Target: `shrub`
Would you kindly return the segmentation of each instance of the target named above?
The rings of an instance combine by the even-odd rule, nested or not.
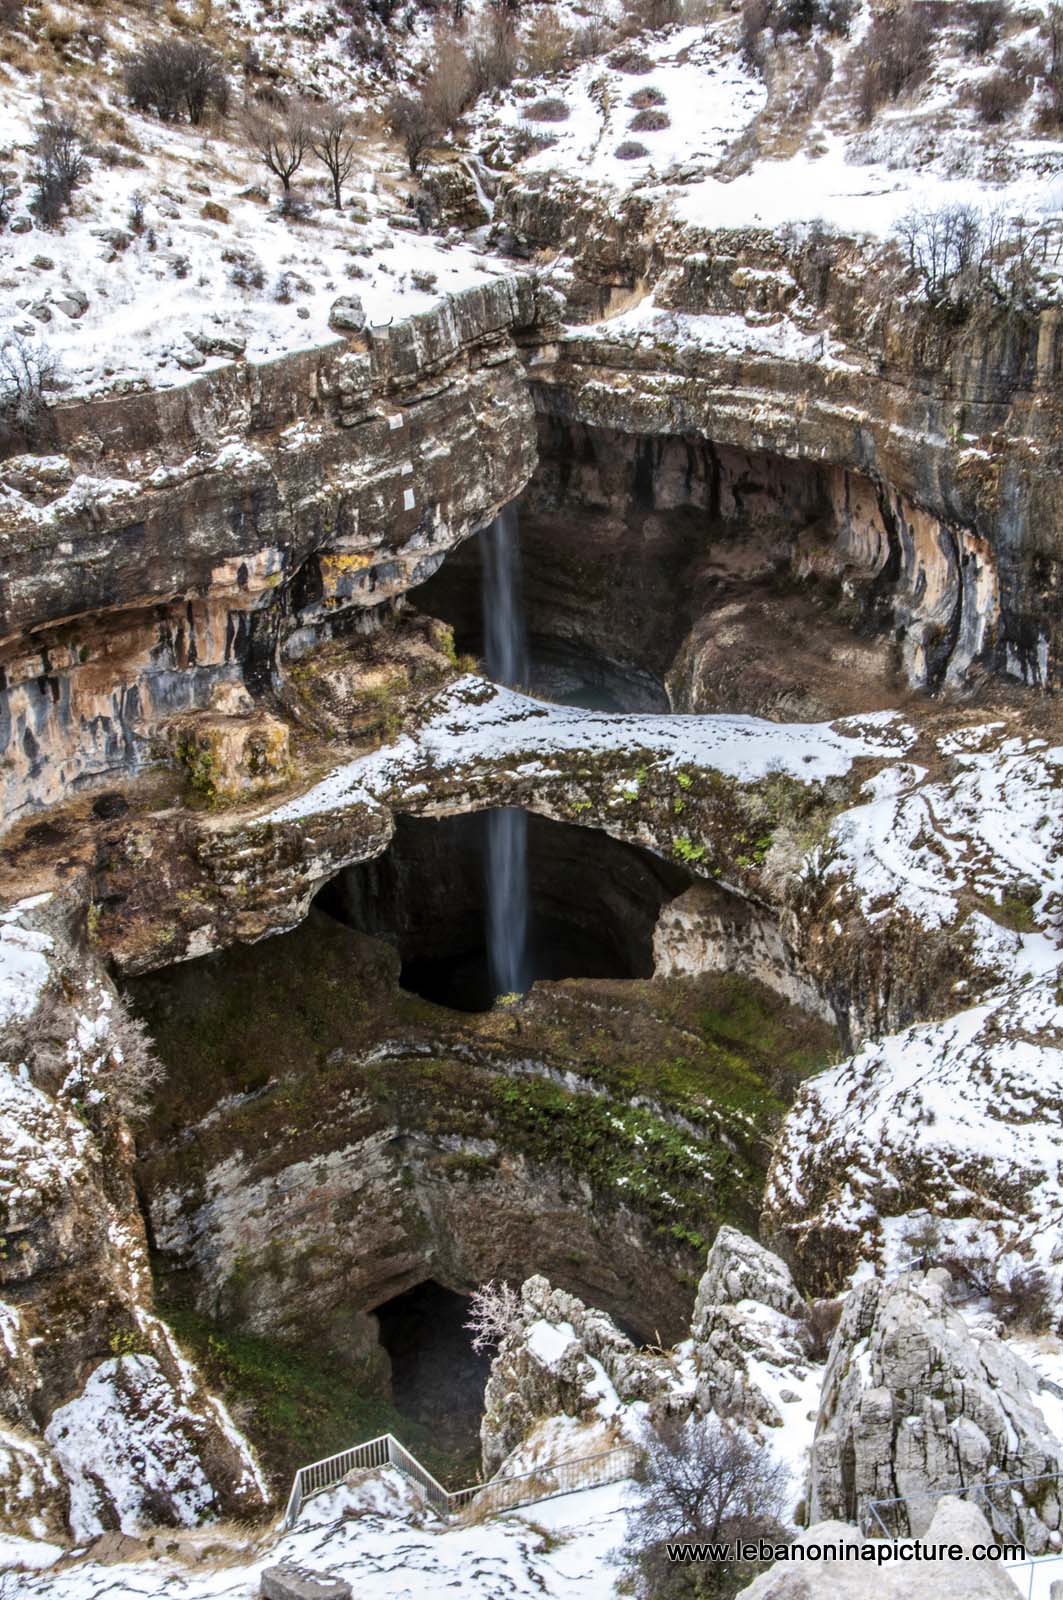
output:
[[[629,140],[621,143],[614,152],[614,158],[625,161],[642,159],[649,156],[650,152],[641,142]]]
[[[998,44],[1009,16],[1009,10],[1006,0],[973,0],[968,9],[968,16],[963,43],[966,53],[981,56],[990,53]]]
[[[51,436],[48,391],[54,383],[57,369],[54,359],[44,343],[30,343],[19,335],[11,335],[0,347],[0,444],[6,448],[19,441],[33,448],[46,443]]]
[[[741,1428],[713,1416],[687,1420],[677,1415],[657,1418],[639,1471],[640,1499],[628,1519],[625,1561],[637,1595],[647,1600],[669,1600],[680,1595],[733,1596],[750,1580],[756,1570],[738,1559],[695,1570],[668,1561],[667,1544],[677,1539],[734,1544],[763,1538],[780,1542],[785,1536],[782,1524],[789,1473]],[[691,1569],[706,1587],[691,1587]]]
[[[870,121],[883,103],[911,92],[925,80],[930,70],[935,29],[928,11],[917,4],[910,3],[891,15],[877,14],[864,38],[853,54],[858,76],[858,106],[863,121]]]
[[[538,122],[562,122],[568,120],[570,113],[569,107],[564,100],[558,97],[546,97],[536,101],[525,109],[524,115],[527,120]]]
[[[995,1282],[990,1292],[992,1308],[1005,1323],[1035,1333],[1045,1331],[1053,1322],[1053,1303],[1049,1283],[1045,1272],[1037,1267],[1017,1269],[1005,1283]]]
[[[632,132],[648,132],[664,130],[670,126],[670,119],[667,113],[654,109],[648,109],[640,112],[629,122],[628,129]]]
[[[1001,123],[1024,103],[1030,92],[1029,83],[1021,75],[1002,69],[984,78],[974,89],[974,103],[980,119],[988,125],[996,125]]]
[[[491,1280],[475,1290],[469,1299],[469,1317],[463,1325],[472,1335],[470,1342],[473,1350],[479,1353],[495,1348],[510,1334],[518,1330],[523,1324],[521,1296],[507,1283]]]
[[[224,115],[229,103],[228,82],[221,59],[200,40],[169,38],[146,45],[127,60],[124,71],[126,91],[133,106],[140,111],[153,113],[164,121],[174,121],[184,115],[192,125],[199,125],[210,108]]]
[[[801,1329],[802,1342],[810,1360],[818,1362],[826,1360],[843,1308],[843,1300],[817,1300],[809,1306],[806,1318]]]
[[[229,274],[229,280],[234,286],[243,290],[260,290],[265,284],[265,274],[260,262],[250,254],[242,254],[232,264]]]
[[[683,7],[682,0],[632,0],[624,7],[625,19],[629,22],[630,32],[637,32],[647,29],[656,30],[675,25],[683,19]]]
[[[74,189],[87,175],[89,170],[84,141],[74,118],[68,114],[46,110],[43,119],[37,124],[30,181],[36,192],[32,208],[40,223],[47,227],[55,226],[71,202]]]
[[[664,106],[666,102],[666,96],[662,91],[653,86],[647,86],[634,91],[628,98],[627,104],[633,109],[642,110]]]
[[[609,65],[616,70],[625,74],[634,76],[643,75],[653,70],[655,62],[643,51],[636,48],[627,48],[616,52],[609,58]]]

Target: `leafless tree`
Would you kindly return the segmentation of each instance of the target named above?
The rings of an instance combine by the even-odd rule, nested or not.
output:
[[[56,378],[56,362],[44,343],[32,343],[14,333],[0,347],[0,446],[19,441],[32,446],[46,442],[50,431],[48,425],[50,408],[47,393]]]
[[[470,1298],[470,1314],[464,1325],[472,1334],[471,1342],[473,1350],[479,1353],[499,1345],[505,1337],[522,1326],[522,1307],[519,1295],[508,1283],[491,1280],[478,1288]]]
[[[475,72],[472,62],[463,48],[452,40],[439,40],[432,67],[425,84],[424,96],[427,107],[439,126],[446,131],[452,131],[475,94]]]
[[[751,1569],[736,1562],[688,1566],[668,1562],[665,1545],[677,1539],[717,1542],[764,1538],[782,1541],[787,1537],[783,1523],[790,1473],[739,1425],[710,1416],[706,1418],[663,1415],[657,1421],[640,1470],[641,1497],[628,1519],[626,1558],[639,1595],[654,1600],[686,1595],[722,1596],[735,1594],[753,1575]]]
[[[966,33],[964,39],[964,48],[967,53],[983,57],[994,49],[999,41],[1009,17],[1009,8],[1006,0],[973,0],[969,7]]]
[[[387,110],[387,120],[393,132],[401,139],[411,174],[416,174],[424,163],[425,154],[440,138],[443,132],[434,109],[427,104],[424,97],[411,94],[397,94],[390,101]]]
[[[249,141],[270,172],[280,180],[285,198],[289,195],[292,177],[302,164],[311,142],[311,120],[305,108],[301,103],[291,103],[283,111],[273,112],[248,108],[244,117],[244,125]]]
[[[88,175],[89,169],[84,140],[75,117],[69,112],[55,110],[45,104],[40,121],[36,125],[30,181],[35,190],[33,209],[39,221],[47,227],[55,226],[71,202],[74,189]]]
[[[336,210],[342,209],[342,187],[354,168],[357,149],[356,129],[353,114],[348,110],[335,105],[328,105],[318,113],[310,129],[309,140],[312,152],[328,171],[333,191],[333,202]]]
[[[153,113],[164,121],[176,120],[184,113],[192,125],[200,125],[209,107],[223,113],[227,110],[229,95],[228,81],[221,58],[200,40],[168,38],[146,45],[126,61],[124,72],[127,95],[136,109]]]

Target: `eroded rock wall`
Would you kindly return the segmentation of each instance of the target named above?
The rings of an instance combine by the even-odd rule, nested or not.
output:
[[[50,457],[17,457],[0,464],[0,521],[5,543],[5,576],[0,592],[0,747],[4,755],[4,814],[8,819],[59,800],[85,780],[133,772],[153,755],[153,737],[169,717],[206,707],[220,685],[237,680],[259,692],[269,685],[283,653],[293,659],[359,612],[380,607],[432,573],[448,550],[486,522],[524,486],[536,458],[531,404],[513,335],[542,314],[531,278],[501,278],[488,290],[469,291],[405,323],[261,366],[231,365],[174,390],[61,407],[55,412],[56,446]]]

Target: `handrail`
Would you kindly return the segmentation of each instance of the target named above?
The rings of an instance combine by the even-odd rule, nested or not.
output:
[[[599,1486],[631,1475],[639,1455],[634,1446],[624,1445],[590,1456],[545,1465],[517,1475],[498,1474],[489,1481],[448,1492],[401,1442],[389,1433],[299,1468],[294,1475],[282,1526],[286,1529],[293,1525],[304,1503],[312,1496],[337,1486],[353,1470],[393,1466],[421,1490],[427,1502],[446,1520],[462,1512],[483,1511],[487,1516],[586,1487]]]

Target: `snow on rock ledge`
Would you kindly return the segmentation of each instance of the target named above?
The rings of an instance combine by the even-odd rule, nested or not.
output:
[[[1063,1042],[1063,1004],[1057,972],[1049,972],[941,1022],[919,1025],[866,1047],[859,1054],[806,1084],[785,1122],[768,1179],[765,1209],[766,1234],[785,1241],[787,1257],[799,1264],[802,1284],[831,1293],[863,1262],[895,1267],[902,1262],[902,1237],[914,1212],[933,1211],[944,1234],[963,1236],[961,1252],[987,1262],[1027,1232],[1034,1252],[1047,1267],[1059,1250],[1058,1175],[1063,1159],[1061,1067]]]

